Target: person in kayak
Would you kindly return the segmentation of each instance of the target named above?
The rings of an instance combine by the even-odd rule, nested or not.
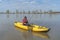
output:
[[[23,25],[28,26],[28,30],[29,29],[29,31],[32,31],[32,29],[34,27],[32,26],[28,23],[28,20],[26,16],[25,16],[22,21],[23,23]],[[29,27],[33,27],[32,28],[30,28]]]
[[[22,21],[23,23],[23,25],[29,25],[27,17],[25,16]]]

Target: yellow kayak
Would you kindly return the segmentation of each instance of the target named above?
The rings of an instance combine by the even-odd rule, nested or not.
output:
[[[36,32],[32,32],[33,35],[38,37],[45,38],[49,39],[49,35],[47,33],[43,32],[38,32],[40,33]],[[16,27],[15,28],[15,29],[25,34],[26,32],[28,36],[30,32],[26,31],[27,30],[20,29]]]
[[[34,24],[31,24],[31,26],[22,25],[24,24],[21,22],[14,22],[14,26],[15,26],[22,29],[35,31],[36,32],[44,32],[49,31],[49,28],[43,26],[39,26]]]

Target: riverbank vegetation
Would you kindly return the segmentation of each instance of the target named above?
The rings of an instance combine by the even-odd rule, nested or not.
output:
[[[14,12],[9,11],[11,10],[7,10],[4,12],[0,12],[0,14],[53,14],[60,13],[60,12],[52,11],[53,10],[45,11],[40,10],[28,11],[23,11],[25,10],[21,11],[17,10]]]

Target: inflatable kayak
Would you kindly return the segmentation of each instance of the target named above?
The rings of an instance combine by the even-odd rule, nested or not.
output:
[[[49,31],[49,28],[43,26],[39,26],[34,24],[31,24],[31,26],[22,25],[24,24],[21,22],[14,22],[14,26],[15,26],[22,29],[35,31],[36,32],[41,32],[45,31],[43,32]]]

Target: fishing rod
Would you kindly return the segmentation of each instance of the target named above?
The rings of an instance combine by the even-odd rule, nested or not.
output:
[[[29,22],[31,23],[33,16],[33,14],[29,15]]]

